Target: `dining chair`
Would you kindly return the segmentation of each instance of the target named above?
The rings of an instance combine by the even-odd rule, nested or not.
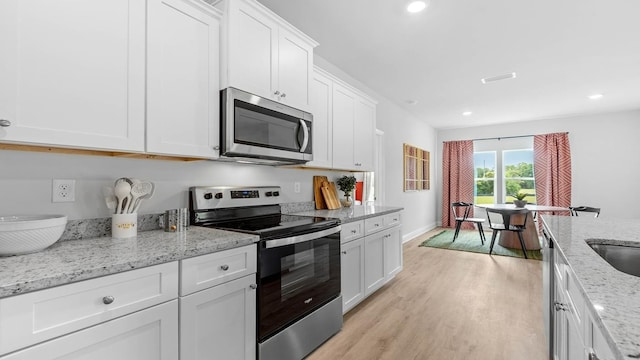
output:
[[[575,207],[569,207],[571,215],[572,216],[578,216],[579,211],[580,212],[584,212],[593,213],[595,218],[599,217],[599,214],[601,209],[599,208],[584,206],[579,206]]]
[[[486,208],[489,226],[493,231],[489,254],[491,255],[497,235],[502,231],[509,231],[516,232],[524,255],[524,259],[528,259],[523,234],[526,228],[526,223],[530,212],[527,208],[503,209],[494,209]],[[494,220],[497,217],[502,219],[502,224],[492,220],[491,214],[500,215],[498,216],[494,216]]]
[[[482,218],[477,218],[469,217],[471,211],[473,207],[473,203],[457,202],[452,202],[451,206],[454,218],[456,222],[455,229],[454,237],[452,242],[456,242],[455,241],[459,234],[459,232],[463,222],[468,222],[476,224],[478,230],[480,235],[481,244],[484,245],[485,239],[482,223],[486,220]]]

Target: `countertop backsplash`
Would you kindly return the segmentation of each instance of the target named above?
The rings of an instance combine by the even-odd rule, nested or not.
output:
[[[64,232],[59,241],[74,240],[79,240],[100,237],[104,237],[111,236],[111,217],[103,218],[72,220],[68,221]],[[138,231],[147,231],[159,229],[160,217],[164,214],[143,214],[138,216]],[[315,210],[315,202],[311,201],[307,202],[299,202],[280,204],[282,213],[287,214],[310,211]]]

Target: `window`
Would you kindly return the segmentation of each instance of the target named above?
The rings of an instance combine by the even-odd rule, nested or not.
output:
[[[513,202],[514,198],[512,195],[520,193],[531,194],[525,198],[528,203],[536,203],[534,175],[533,162],[533,149],[525,149],[523,150],[507,150],[503,151],[503,168],[502,175],[503,193],[504,202]]]
[[[474,193],[474,203],[478,204],[497,203],[512,203],[514,199],[513,195],[519,193],[531,194],[525,198],[530,203],[537,203],[535,188],[533,158],[533,137],[514,137],[516,138],[486,139],[474,141],[474,182],[475,186]]]
[[[484,151],[482,152],[474,152],[474,163],[475,173],[474,178],[475,182],[474,193],[474,204],[489,204],[496,203],[496,151]]]

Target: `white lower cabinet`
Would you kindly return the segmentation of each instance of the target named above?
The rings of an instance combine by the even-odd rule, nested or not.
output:
[[[362,237],[358,239],[342,245],[341,279],[343,304],[343,314],[349,310],[365,298],[364,281],[364,267],[365,261],[364,240]]]
[[[2,360],[43,360],[47,359],[72,360],[112,360],[117,359],[130,360],[174,360],[178,358],[178,300],[172,301],[159,305],[83,330],[1,357]]]
[[[256,279],[257,249],[255,244],[237,248],[183,260],[181,276],[180,319],[180,360],[203,360],[208,359],[243,360],[256,359]],[[204,288],[196,284],[210,284]],[[195,288],[200,291],[192,292]]]
[[[553,323],[554,329],[553,360],[578,360],[585,359],[594,360],[615,359],[613,352],[606,341],[602,333],[589,313],[590,302],[583,296],[574,273],[556,249],[553,274],[555,287],[554,292],[554,312]]]
[[[255,244],[168,263],[151,266],[10,297],[0,299],[0,360],[47,360],[51,359],[82,360],[198,360],[203,359],[248,360],[256,358],[256,282],[257,248]]]
[[[365,295],[368,296],[381,287],[385,281],[384,259],[385,261],[384,242],[385,239],[382,233],[377,233],[375,234],[365,236],[364,240],[365,246]]]
[[[21,295],[0,299],[0,354],[8,354],[0,359],[5,360],[27,359],[31,360],[48,359],[135,359],[174,360],[178,354],[178,262],[171,262],[28,293]]]
[[[256,306],[255,273],[187,296],[180,299],[180,359],[184,360],[209,359],[215,358],[224,359],[254,359],[256,354]]]
[[[342,254],[341,271],[343,306],[343,313],[347,312],[360,302],[380,288],[402,270],[402,244],[400,232],[400,217],[399,212],[387,215],[375,217],[360,221],[343,224],[341,234],[341,250]]]

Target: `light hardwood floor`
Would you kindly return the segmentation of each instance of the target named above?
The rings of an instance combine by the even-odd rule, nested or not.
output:
[[[479,359],[540,360],[545,359],[546,342],[543,331],[541,261],[417,246],[437,229],[404,243],[404,269],[391,282],[346,314],[343,329],[309,356],[309,360],[361,359]]]

